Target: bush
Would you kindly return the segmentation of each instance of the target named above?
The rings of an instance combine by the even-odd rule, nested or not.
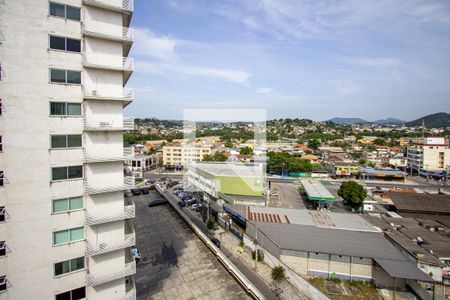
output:
[[[260,262],[264,261],[264,252],[260,249],[256,250],[258,251],[258,262]],[[256,252],[254,251],[252,251],[252,259],[255,260]]]
[[[214,229],[215,222],[211,219],[209,219],[207,223],[207,228],[210,230]]]
[[[285,269],[281,266],[277,266],[273,268],[272,271],[271,275],[273,280],[279,282],[280,282],[285,279]]]
[[[243,240],[240,240],[239,245],[243,248],[244,248],[244,244],[245,245]]]

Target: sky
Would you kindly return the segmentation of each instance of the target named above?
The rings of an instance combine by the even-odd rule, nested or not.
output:
[[[434,112],[450,112],[450,0],[310,0],[135,0],[135,10],[131,26],[135,29],[135,41],[129,56],[135,58],[135,71],[127,85],[135,89],[135,101],[126,108],[126,115],[138,117],[154,117],[162,119],[182,119],[184,109],[229,109],[244,108],[266,109],[268,118],[307,118],[315,120],[327,120],[333,117],[359,117],[370,121],[390,117],[409,121]]]

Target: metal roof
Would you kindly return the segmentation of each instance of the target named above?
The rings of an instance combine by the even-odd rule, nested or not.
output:
[[[389,192],[385,194],[387,194],[392,201],[399,212],[409,212],[428,213],[432,213],[444,215],[450,215],[450,196],[448,195],[425,194],[413,193],[393,193]]]
[[[263,178],[265,174],[264,165],[260,163],[246,163],[224,162],[192,162],[190,168],[197,169],[210,174],[214,176],[221,176],[244,177],[259,177]]]
[[[312,200],[318,200],[333,201],[337,199],[319,182],[320,181],[309,179],[302,179],[301,182],[309,199]]]
[[[417,280],[427,282],[434,282],[433,278],[428,275],[419,269],[416,265],[409,261],[404,261],[385,259],[378,258],[374,258],[377,264],[381,266],[391,277],[395,278],[399,278]]]

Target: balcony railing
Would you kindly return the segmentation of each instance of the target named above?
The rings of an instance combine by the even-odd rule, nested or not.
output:
[[[116,11],[122,11],[128,13],[132,13],[134,10],[134,0],[83,0],[83,4],[99,7]]]
[[[135,232],[131,232],[133,233],[125,234],[123,239],[118,239],[106,241],[98,241],[94,243],[87,241],[86,254],[89,256],[93,256],[102,254],[114,251],[131,247],[135,245]]]
[[[127,277],[125,276],[130,276],[136,273],[136,264],[133,260],[132,262],[126,263],[123,268],[122,268],[118,270],[114,270],[102,272],[99,271],[88,274],[88,276],[87,285],[91,287],[94,286],[106,283],[117,279]]]
[[[99,194],[104,193],[121,191],[129,189],[133,189],[135,186],[134,181],[134,177],[130,176],[124,176],[124,182],[121,184],[112,184],[108,186],[93,186],[89,185],[88,180],[85,181],[84,187],[84,191],[86,195]]]
[[[122,156],[109,153],[105,151],[89,151],[89,149],[84,149],[84,162],[87,163],[98,163],[116,161],[126,161],[131,159],[133,155],[133,147],[124,147],[123,150],[123,154]]]
[[[128,117],[124,117],[122,121],[123,122],[112,121],[104,120],[106,121],[96,120],[89,120],[85,119],[84,122],[84,130],[87,131],[121,131],[134,130],[134,118]]]
[[[132,43],[134,40],[134,31],[132,28],[119,26],[113,27],[109,24],[102,23],[89,20],[83,22],[81,27],[82,29],[82,33],[87,36],[105,39],[125,42],[128,43]]]
[[[133,101],[134,97],[134,90],[129,88],[125,88],[122,90],[123,91],[116,94],[110,94],[96,90],[84,89],[83,93],[84,97],[84,99],[91,100],[113,100],[130,102]]]
[[[83,67],[96,68],[114,70],[127,71],[132,72],[134,69],[134,59],[126,57],[118,57],[88,53],[83,53],[82,56]]]
[[[101,224],[117,221],[134,218],[135,216],[135,207],[134,203],[131,202],[123,207],[123,211],[120,212],[107,215],[103,213],[93,213],[88,210],[85,217],[86,225],[90,225],[89,226]]]

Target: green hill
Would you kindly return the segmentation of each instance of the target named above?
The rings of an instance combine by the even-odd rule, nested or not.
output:
[[[450,114],[444,112],[440,112],[438,113],[437,113],[425,116],[413,121],[405,123],[406,126],[421,126],[423,121],[425,122],[425,127],[428,128],[435,128],[450,127]]]

